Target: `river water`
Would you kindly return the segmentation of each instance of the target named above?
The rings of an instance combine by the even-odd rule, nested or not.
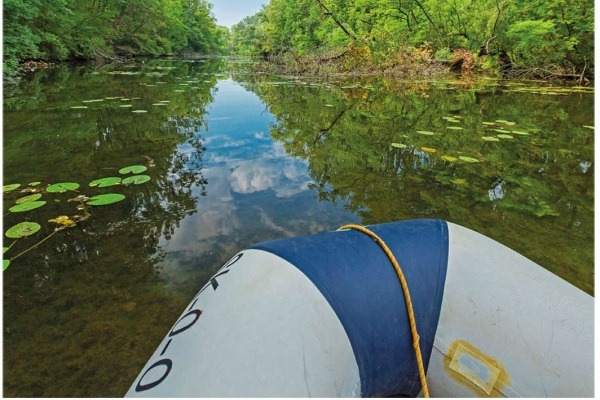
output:
[[[592,295],[594,290],[593,237],[594,142],[593,89],[534,82],[449,77],[428,81],[373,78],[311,80],[290,76],[265,76],[247,73],[250,64],[225,59],[157,60],[100,68],[67,65],[27,75],[18,86],[4,88],[3,184],[21,184],[3,195],[3,231],[21,222],[36,222],[41,228],[37,233],[17,240],[3,236],[4,258],[12,260],[3,274],[4,306],[4,396],[14,397],[81,397],[122,396],[190,299],[225,261],[242,249],[257,242],[333,230],[346,223],[370,224],[415,218],[440,218],[471,228],[510,247]],[[72,199],[79,195],[92,196],[111,193],[125,195],[124,201],[86,209],[90,216],[73,227],[60,230],[29,251],[19,255],[54,232],[59,225],[48,220],[85,214]],[[94,180],[107,177],[126,178],[120,168],[140,164],[150,181],[136,185],[88,186]],[[40,192],[43,206],[24,212],[10,212],[18,198]],[[78,190],[50,194],[43,188],[61,181],[80,184]]]

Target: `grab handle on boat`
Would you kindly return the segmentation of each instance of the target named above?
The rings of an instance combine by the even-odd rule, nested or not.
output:
[[[376,234],[374,232],[363,226],[353,224],[350,224],[339,227],[338,230],[353,229],[361,232],[371,237],[382,249],[384,251],[394,267],[401,284],[405,300],[413,342],[420,380],[424,397],[429,398],[429,394],[421,352],[419,341],[419,336],[414,315],[413,307],[407,282],[401,268],[394,255],[384,241]]]

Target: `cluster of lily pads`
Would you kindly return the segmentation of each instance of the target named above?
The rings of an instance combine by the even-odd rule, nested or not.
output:
[[[498,132],[495,136],[488,135],[480,137],[483,140],[489,142],[499,142],[500,139],[509,140],[514,139],[514,135],[525,136],[530,133],[522,129],[518,130],[512,129],[516,122],[499,119],[492,122],[488,121],[482,122],[485,130]],[[460,156],[456,157],[451,155],[442,155],[440,158],[445,161],[450,162],[456,162],[457,160],[461,160],[465,162],[473,163],[480,162],[481,158],[477,158],[466,156]],[[455,115],[457,116],[444,116],[443,119],[452,124],[461,124],[462,116]],[[415,132],[422,135],[431,136],[435,135],[435,132],[429,131],[419,130]],[[434,148],[428,147],[421,147],[421,150],[427,153],[435,153],[438,151]],[[401,148],[406,148],[407,144],[397,143],[391,143],[392,147]],[[462,130],[462,127],[455,125],[451,125],[446,128],[452,130]]]
[[[118,193],[108,193],[89,197],[81,194],[67,201],[72,202],[78,202],[77,209],[82,213],[71,216],[62,215],[47,221],[58,225],[53,232],[31,247],[9,259],[3,259],[3,270],[7,269],[11,261],[31,250],[59,231],[73,227],[91,216],[88,210],[89,206],[102,206],[111,204],[124,200],[125,196]],[[75,182],[64,182],[49,184],[44,188],[40,188],[41,182],[36,181],[28,184],[19,192],[28,194],[15,200],[15,205],[9,208],[9,213],[18,213],[30,211],[43,206],[48,202],[41,200],[43,193],[65,193],[71,191],[77,192],[81,185]],[[147,170],[147,166],[139,165],[134,165],[119,169],[119,174],[124,175],[134,174],[123,178],[118,176],[106,177],[94,180],[89,183],[88,187],[108,187],[118,185],[138,185],[150,181],[150,176],[141,174]],[[12,226],[5,232],[5,236],[12,239],[17,239],[8,247],[3,247],[3,255],[15,244],[17,240],[34,234],[41,229],[41,225],[35,222],[25,221]],[[22,184],[16,183],[3,186],[3,194],[13,192],[20,188]]]

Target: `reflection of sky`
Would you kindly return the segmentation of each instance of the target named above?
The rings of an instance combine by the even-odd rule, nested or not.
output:
[[[203,156],[204,167],[202,173],[208,182],[206,196],[200,196],[200,188],[194,190],[198,201],[198,209],[196,213],[183,219],[169,241],[161,240],[162,247],[169,253],[164,273],[171,274],[185,273],[184,265],[195,268],[209,269],[218,268],[213,263],[220,262],[253,243],[273,239],[332,230],[347,222],[357,222],[358,218],[343,210],[343,206],[317,202],[315,193],[307,187],[311,180],[305,161],[288,157],[281,143],[273,141],[269,134],[269,125],[275,120],[256,96],[230,80],[219,81],[214,103],[208,108],[206,118],[208,129],[199,126],[198,130],[207,149]],[[207,261],[208,253],[214,261]],[[198,259],[206,260],[204,265]],[[220,257],[215,252],[224,253]]]

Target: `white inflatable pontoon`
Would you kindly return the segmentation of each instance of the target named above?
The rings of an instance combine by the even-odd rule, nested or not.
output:
[[[136,397],[362,397],[419,396],[421,389],[404,298],[394,267],[376,241],[354,229],[261,243],[241,252],[224,265],[196,295],[139,374],[126,396]],[[471,230],[440,220],[411,220],[368,227],[386,242],[401,266],[410,289],[430,395],[438,397],[594,397],[594,298],[505,246]]]

